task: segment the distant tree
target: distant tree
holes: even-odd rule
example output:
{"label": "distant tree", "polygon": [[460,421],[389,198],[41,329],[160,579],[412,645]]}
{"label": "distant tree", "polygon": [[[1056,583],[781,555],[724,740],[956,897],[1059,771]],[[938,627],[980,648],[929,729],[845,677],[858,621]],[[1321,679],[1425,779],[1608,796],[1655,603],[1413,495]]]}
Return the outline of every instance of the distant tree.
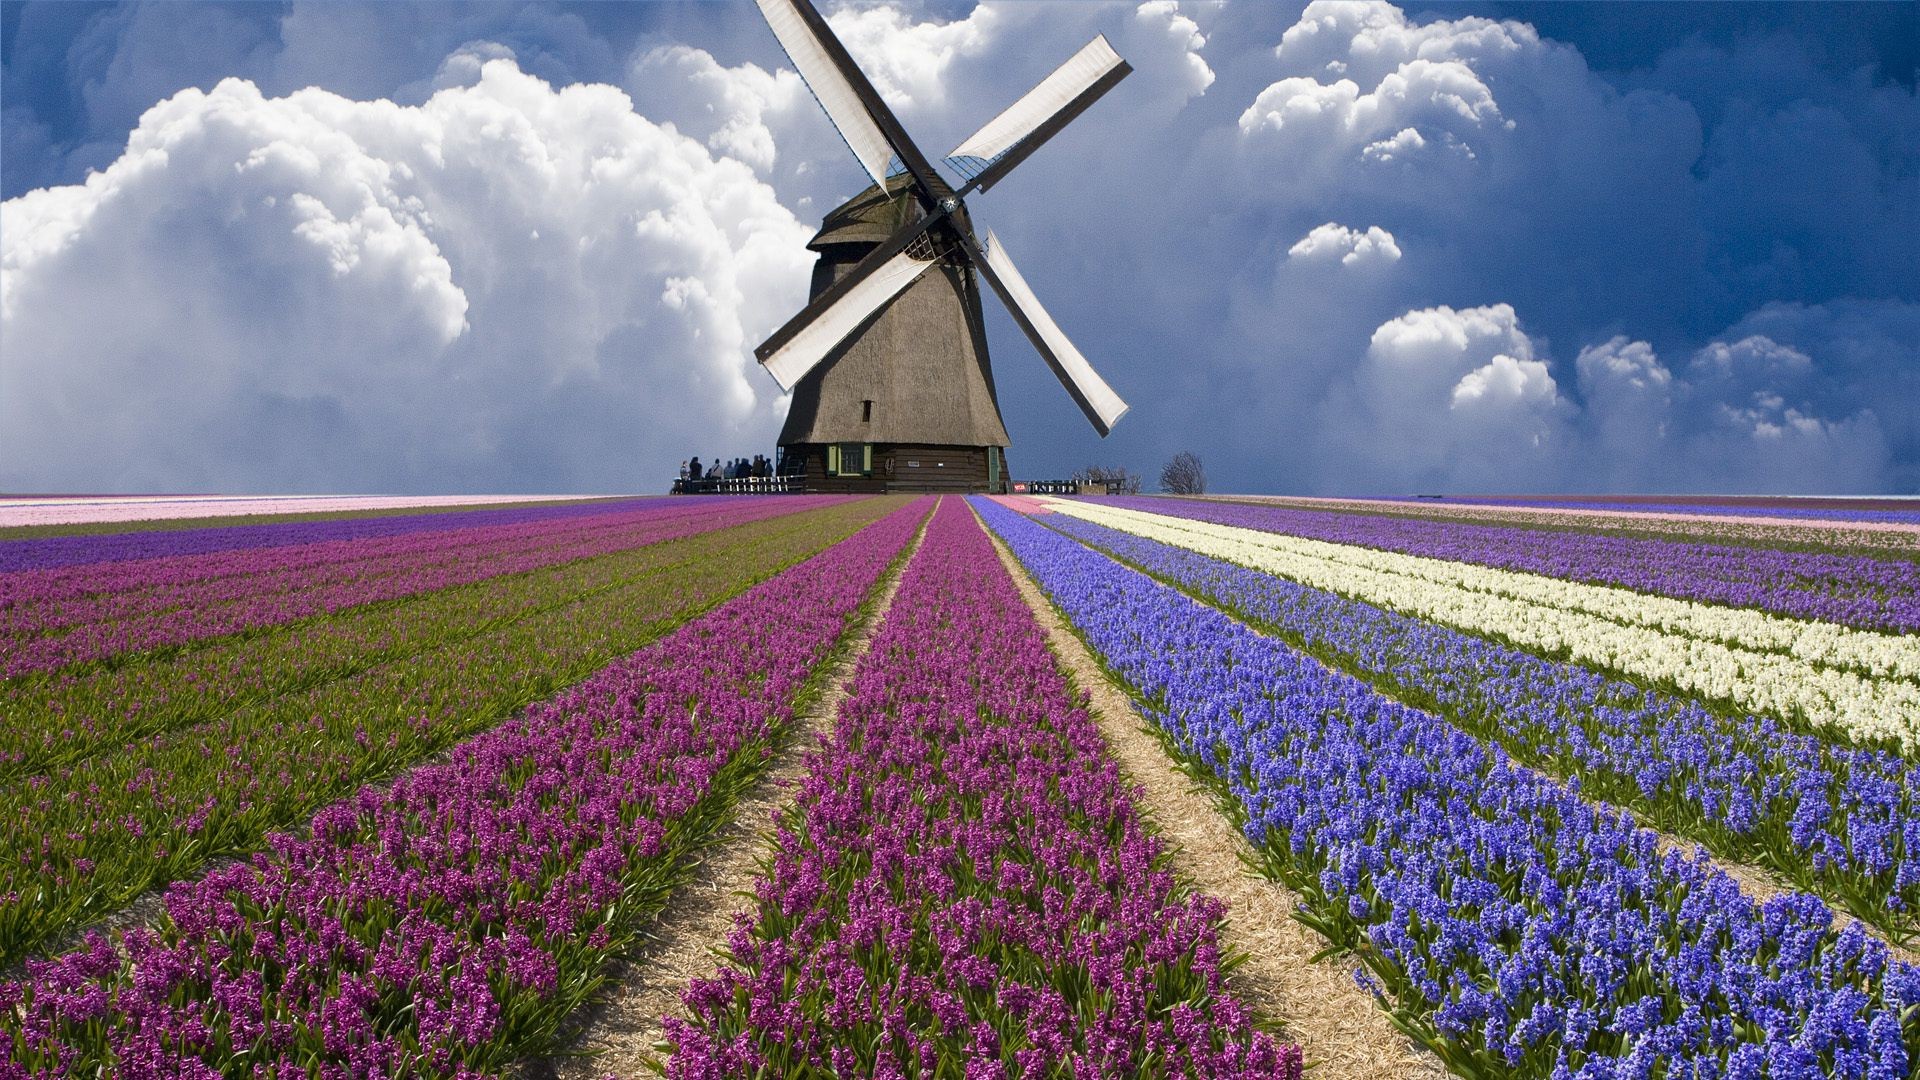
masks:
{"label": "distant tree", "polygon": [[1125,494],[1133,495],[1139,493],[1142,482],[1141,478],[1122,467],[1090,465],[1077,471],[1071,479],[1076,483],[1102,489],[1107,485],[1118,485]]}
{"label": "distant tree", "polygon": [[1160,476],[1160,489],[1166,493],[1180,495],[1192,495],[1203,494],[1206,489],[1206,476],[1200,459],[1191,452],[1181,451],[1163,467]]}

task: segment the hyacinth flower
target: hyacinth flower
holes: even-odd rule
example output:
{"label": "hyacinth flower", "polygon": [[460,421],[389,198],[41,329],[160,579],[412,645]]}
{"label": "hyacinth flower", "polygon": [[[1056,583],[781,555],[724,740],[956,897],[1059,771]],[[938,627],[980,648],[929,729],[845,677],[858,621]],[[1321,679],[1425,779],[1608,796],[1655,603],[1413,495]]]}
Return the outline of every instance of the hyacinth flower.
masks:
{"label": "hyacinth flower", "polygon": [[177,556],[348,540],[368,540],[449,529],[524,524],[632,510],[667,500],[645,497],[483,508],[444,508],[380,513],[348,512],[265,522],[220,519],[210,524],[174,522],[147,529],[119,520],[80,527],[72,535],[21,535],[15,530],[0,530],[0,573],[84,564],[103,565]]}
{"label": "hyacinth flower", "polygon": [[[610,558],[636,572],[536,612],[483,612],[478,634],[467,624],[431,628],[425,647],[336,679],[293,680],[289,692],[266,694],[246,707],[219,711],[204,722],[165,730],[0,789],[0,964],[12,964],[37,942],[120,907],[144,889],[189,876],[214,857],[247,855],[262,847],[267,833],[296,827],[361,784],[435,755],[665,634],[709,607],[830,545],[898,505],[897,500],[866,500],[739,526]],[[548,580],[566,587],[573,574],[553,574]],[[173,686],[201,701],[196,685]]]}
{"label": "hyacinth flower", "polygon": [[1715,544],[1322,511],[1229,502],[1135,497],[1103,497],[1110,505],[1314,539],[1630,589],[1649,594],[1747,608],[1865,629],[1904,633],[1920,632],[1920,561],[1845,553]]}
{"label": "hyacinth flower", "polygon": [[807,775],[782,823],[753,907],[737,916],[727,967],[690,987],[684,998],[692,1020],[669,1020],[670,1076],[708,1080],[745,1075],[788,1076],[811,1070],[846,1076],[1118,1076],[1299,1077],[1301,1052],[1259,1031],[1224,979],[1234,961],[1219,944],[1220,902],[1183,889],[1165,865],[1165,847],[1144,826],[1091,718],[1054,663],[1040,628],[964,502],[944,502],[852,682],[831,737],[809,755]]}
{"label": "hyacinth flower", "polygon": [[929,508],[911,504],[455,750],[446,764],[426,766],[325,808],[299,834],[274,836],[270,850],[168,891],[163,920],[110,941],[96,933],[76,952],[27,965],[24,979],[0,986],[0,1024],[12,1055],[0,1076],[60,1076],[100,1070],[123,1077],[170,1077],[259,1068],[267,1075],[440,1075],[494,1069],[551,1039],[560,1019],[596,988],[606,958],[629,943],[638,923],[662,906],[689,849],[724,819],[887,566],[897,560]]}
{"label": "hyacinth flower", "polygon": [[1669,850],[1625,812],[1597,806],[1430,714],[1408,707],[1093,550],[994,503],[979,508],[1110,670],[1143,701],[1173,750],[1207,776],[1238,814],[1267,871],[1303,895],[1301,918],[1361,964],[1360,974],[1401,1026],[1463,1075],[1486,1077],[1851,1077],[1896,1080],[1920,1060],[1920,973],[1854,924],[1836,930],[1831,910],[1807,893],[1754,901],[1707,861]]}
{"label": "hyacinth flower", "polygon": [[1521,760],[1564,777],[1579,776],[1582,793],[1633,809],[1669,831],[1698,838],[1729,857],[1764,863],[1904,941],[1920,926],[1920,787],[1913,763],[1890,753],[1831,745],[1767,717],[1726,717],[1695,702],[1213,558],[1064,515],[1048,515],[1045,523],[1251,622],[1322,660],[1447,718],[1469,732],[1494,739]]}
{"label": "hyacinth flower", "polygon": [[1089,503],[1061,503],[1056,509],[1483,636],[1492,637],[1553,658],[1566,658],[1703,699],[1728,712],[1767,712],[1821,737],[1912,752],[1920,748],[1920,637],[1888,635],[1520,573]]}
{"label": "hyacinth flower", "polygon": [[809,500],[740,502],[707,510],[672,505],[532,523],[444,529],[373,540],[344,540],[103,565],[92,564],[0,574],[0,679],[131,653],[148,652],[506,575],[526,572],[829,504],[831,496]]}

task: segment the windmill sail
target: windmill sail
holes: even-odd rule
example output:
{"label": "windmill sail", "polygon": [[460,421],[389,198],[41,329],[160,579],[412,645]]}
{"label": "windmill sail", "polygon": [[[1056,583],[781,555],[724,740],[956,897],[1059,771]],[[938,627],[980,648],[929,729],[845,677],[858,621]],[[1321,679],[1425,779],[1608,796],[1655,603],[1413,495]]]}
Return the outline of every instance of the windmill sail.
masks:
{"label": "windmill sail", "polygon": [[915,258],[903,249],[855,282],[817,313],[810,306],[761,347],[759,359],[784,390],[791,391],[801,378],[878,311],[923,274],[933,263]]}
{"label": "windmill sail", "polygon": [[1103,36],[1096,37],[1026,94],[960,144],[945,158],[950,166],[968,178],[983,192],[1131,72],[1131,68],[1111,47]]}
{"label": "windmill sail", "polygon": [[858,160],[875,182],[884,185],[894,149],[863,101],[861,96],[839,67],[794,0],[757,0],[758,6],[794,66]]}
{"label": "windmill sail", "polygon": [[1127,412],[1129,407],[1094,370],[1045,310],[990,229],[985,249],[977,257],[987,279],[1031,341],[1101,435],[1107,435],[1115,423]]}

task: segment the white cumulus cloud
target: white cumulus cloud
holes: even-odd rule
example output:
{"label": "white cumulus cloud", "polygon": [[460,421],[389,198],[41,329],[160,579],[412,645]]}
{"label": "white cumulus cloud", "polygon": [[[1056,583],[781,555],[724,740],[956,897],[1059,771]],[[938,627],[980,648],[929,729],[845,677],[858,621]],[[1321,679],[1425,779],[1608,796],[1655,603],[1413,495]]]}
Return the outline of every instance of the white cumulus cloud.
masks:
{"label": "white cumulus cloud", "polygon": [[1494,357],[1486,364],[1465,374],[1453,388],[1449,402],[1451,409],[1496,408],[1514,405],[1552,405],[1558,400],[1557,386],[1545,363],[1537,360],[1523,360],[1502,354]]}
{"label": "white cumulus cloud", "polygon": [[840,8],[827,16],[832,29],[884,99],[895,109],[925,110],[942,108],[946,102],[946,75],[956,59],[980,56],[993,42],[1004,19],[1000,7],[981,2],[963,19],[944,22],[918,21],[898,7],[887,5]]}
{"label": "white cumulus cloud", "polygon": [[1215,74],[1201,53],[1207,40],[1194,20],[1180,11],[1178,0],[1147,0],[1136,9],[1135,18],[1139,24],[1160,35],[1181,53],[1185,75],[1184,88],[1190,97],[1202,94],[1215,80]]}
{"label": "white cumulus cloud", "polygon": [[1289,259],[1303,261],[1330,261],[1337,259],[1343,266],[1358,266],[1392,263],[1400,260],[1402,252],[1392,234],[1379,226],[1371,226],[1362,231],[1330,222],[1315,228],[1288,250]]}
{"label": "white cumulus cloud", "polygon": [[1333,443],[1387,490],[1432,486],[1508,489],[1533,485],[1554,474],[1568,446],[1568,423],[1574,411],[1510,304],[1457,309],[1445,305],[1409,311],[1377,327],[1342,406],[1353,411],[1331,435]]}
{"label": "white cumulus cloud", "polygon": [[1284,69],[1301,73],[1280,79],[1262,90],[1238,119],[1242,134],[1279,140],[1282,146],[1357,150],[1373,161],[1403,158],[1429,140],[1420,127],[1445,132],[1471,156],[1473,143],[1482,130],[1512,128],[1481,70],[1485,64],[1542,48],[1536,33],[1524,24],[1471,17],[1414,26],[1399,8],[1380,0],[1313,0],[1274,50]]}
{"label": "white cumulus cloud", "polygon": [[658,103],[685,103],[670,116],[680,131],[703,141],[714,154],[742,160],[763,173],[772,169],[779,154],[775,128],[790,123],[799,113],[818,111],[798,73],[783,67],[770,72],[750,62],[726,68],[705,50],[678,44],[655,47],[636,55],[629,72],[629,87],[644,107]]}
{"label": "white cumulus cloud", "polygon": [[769,450],[781,399],[752,362],[750,347],[803,300],[811,257],[802,247],[809,234],[747,166],[643,117],[620,89],[591,83],[556,89],[485,49],[468,47],[442,68],[451,83],[418,106],[352,100],[312,88],[274,99],[242,79],[177,94],[146,112],[118,160],[80,185],[39,190],[0,205],[0,324],[8,359],[0,368],[0,486],[109,490],[455,490],[478,484],[552,490],[657,488],[679,458]]}

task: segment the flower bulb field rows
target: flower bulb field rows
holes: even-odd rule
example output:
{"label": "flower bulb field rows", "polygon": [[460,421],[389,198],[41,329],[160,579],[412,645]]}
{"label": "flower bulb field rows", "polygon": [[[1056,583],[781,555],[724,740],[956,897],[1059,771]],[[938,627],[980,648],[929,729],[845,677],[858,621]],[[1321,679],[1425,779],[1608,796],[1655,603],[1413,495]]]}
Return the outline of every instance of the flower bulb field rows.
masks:
{"label": "flower bulb field rows", "polygon": [[320,811],[300,835],[276,834],[268,851],[169,892],[161,923],[123,935],[124,956],[100,935],[70,954],[26,965],[26,978],[5,988],[17,1066],[61,1075],[106,1070],[153,1077],[262,1066],[268,1075],[308,1075],[308,1068],[335,1063],[342,1075],[440,1074],[497,1067],[545,1040],[595,985],[604,957],[628,944],[639,918],[658,909],[685,854],[724,812],[793,714],[798,697],[885,569],[904,549],[928,507],[918,502],[893,513],[490,731],[454,746],[447,762],[413,770],[385,789],[367,788]]}
{"label": "flower bulb field rows", "polygon": [[1132,690],[1177,753],[1207,775],[1235,809],[1267,872],[1306,898],[1302,918],[1354,957],[1385,1007],[1453,1070],[1469,1076],[1904,1077],[1920,1053],[1920,972],[1853,923],[1837,929],[1830,909],[1811,894],[1791,893],[1756,902],[1711,863],[1667,849],[1628,812],[1585,800],[1579,790],[1533,772],[1440,716],[1385,697],[1373,687],[1018,512],[984,501],[979,509],[1118,680]]}
{"label": "flower bulb field rows", "polygon": [[571,562],[821,503],[816,497],[786,504],[741,501],[720,514],[654,505],[622,513],[568,516],[558,520],[476,528],[450,528],[378,539],[324,542],[99,565],[83,564],[10,575],[0,589],[0,634],[8,652],[0,675],[12,675],[125,653],[152,650],[513,573]]}
{"label": "flower bulb field rows", "polygon": [[1535,502],[1493,505],[1460,502],[1235,495],[1205,495],[1200,500],[1429,522],[1530,527],[1553,531],[1769,548],[1910,558],[1920,555],[1920,525],[1797,517],[1783,522],[1760,516],[1723,516],[1704,508],[1698,513],[1582,507],[1542,506]]}
{"label": "flower bulb field rows", "polygon": [[[136,663],[121,663],[11,680],[10,723],[0,734],[0,779],[77,761],[104,744],[121,744],[142,736],[194,723],[263,696],[310,687],[432,648],[442,648],[535,615],[564,607],[719,552],[703,539],[630,548],[572,562],[561,572],[503,575],[464,585],[338,611],[327,618],[219,638]],[[721,533],[712,542],[731,543],[733,538]],[[688,528],[686,538],[707,530]]]}
{"label": "flower bulb field rows", "polygon": [[[120,906],[145,889],[194,873],[212,859],[252,852],[269,832],[289,827],[365,782],[433,755],[575,681],[771,573],[835,543],[883,511],[883,506],[865,500],[705,532],[617,557],[642,560],[609,587],[514,618],[483,607],[474,613],[492,623],[477,634],[460,622],[420,628],[421,648],[338,677],[296,681],[288,690],[258,694],[242,703],[116,745],[112,740],[79,762],[0,783],[0,962],[13,962],[36,943]],[[553,574],[592,573],[596,564],[589,560]],[[435,642],[435,629],[449,632],[446,643]]]}
{"label": "flower bulb field rows", "polygon": [[1880,634],[1753,611],[1371,548],[1294,537],[1286,534],[1080,500],[1060,500],[1054,510],[1248,566],[1341,595],[1605,670],[1750,712],[1765,712],[1841,738],[1911,751],[1920,746],[1920,635]]}
{"label": "flower bulb field rows", "polygon": [[854,679],[830,740],[817,749],[756,894],[755,919],[741,922],[728,943],[733,963],[687,993],[694,1020],[668,1023],[673,1076],[708,1080],[757,1075],[787,1076],[823,1063],[837,1076],[937,1075],[942,1061],[968,1076],[1301,1076],[1301,1052],[1260,1032],[1226,987],[1218,900],[1185,892],[1163,864],[1163,844],[1144,830],[1118,769],[1047,649],[1042,631],[964,501],[946,499]]}
{"label": "flower bulb field rows", "polygon": [[[580,1047],[621,959],[710,954],[712,961],[654,972],[681,1000],[660,1044],[617,1048],[673,1077],[1364,1077],[1262,1014],[1242,978],[1292,963],[1309,987],[1324,964],[1237,951],[1239,911],[1191,885],[1193,866],[1242,866],[1321,940],[1335,977],[1370,992],[1336,1008],[1434,1066],[1480,1080],[1902,1080],[1920,1072],[1920,914],[1920,551],[1899,515],[1721,513],[1716,502],[1511,502],[1101,497],[705,496],[403,505],[395,500],[230,500],[233,520],[167,519],[195,510],[111,499],[75,519],[0,531],[0,1078],[532,1076]],[[1158,831],[1158,789],[1136,785],[1102,739],[1113,723],[1141,722],[1213,798],[1248,846],[1196,852]],[[759,875],[725,933],[655,953],[656,937],[713,844]],[[1009,568],[1017,562],[1063,619],[1140,716],[1090,713]],[[739,809],[781,804],[762,834]]]}
{"label": "flower bulb field rows", "polygon": [[1577,777],[1584,793],[1631,809],[1664,830],[1698,839],[1725,856],[1769,866],[1902,941],[1920,932],[1920,809],[1914,802],[1917,766],[1898,755],[1833,745],[1763,717],[1726,717],[1681,698],[1219,560],[1059,513],[1044,519],[1056,529],[1203,600],[1397,698],[1444,716],[1462,729],[1497,742],[1519,760],[1565,778]]}
{"label": "flower bulb field rows", "polygon": [[146,527],[171,527],[179,523],[223,519],[231,523],[254,523],[263,518],[329,514],[341,515],[386,512],[416,514],[433,509],[468,510],[473,508],[591,501],[596,497],[559,495],[382,496],[195,496],[0,496],[0,529],[43,532],[54,529],[121,531]]}
{"label": "flower bulb field rows", "polygon": [[[1626,589],[1645,594],[1744,608],[1800,619],[1899,633],[1920,629],[1920,561],[1582,534],[1564,535],[1551,545],[1539,544],[1539,530],[1338,513],[1198,500],[1178,508],[1183,517],[1298,537]],[[1113,498],[1112,504],[1137,509],[1165,508],[1167,499]]]}

